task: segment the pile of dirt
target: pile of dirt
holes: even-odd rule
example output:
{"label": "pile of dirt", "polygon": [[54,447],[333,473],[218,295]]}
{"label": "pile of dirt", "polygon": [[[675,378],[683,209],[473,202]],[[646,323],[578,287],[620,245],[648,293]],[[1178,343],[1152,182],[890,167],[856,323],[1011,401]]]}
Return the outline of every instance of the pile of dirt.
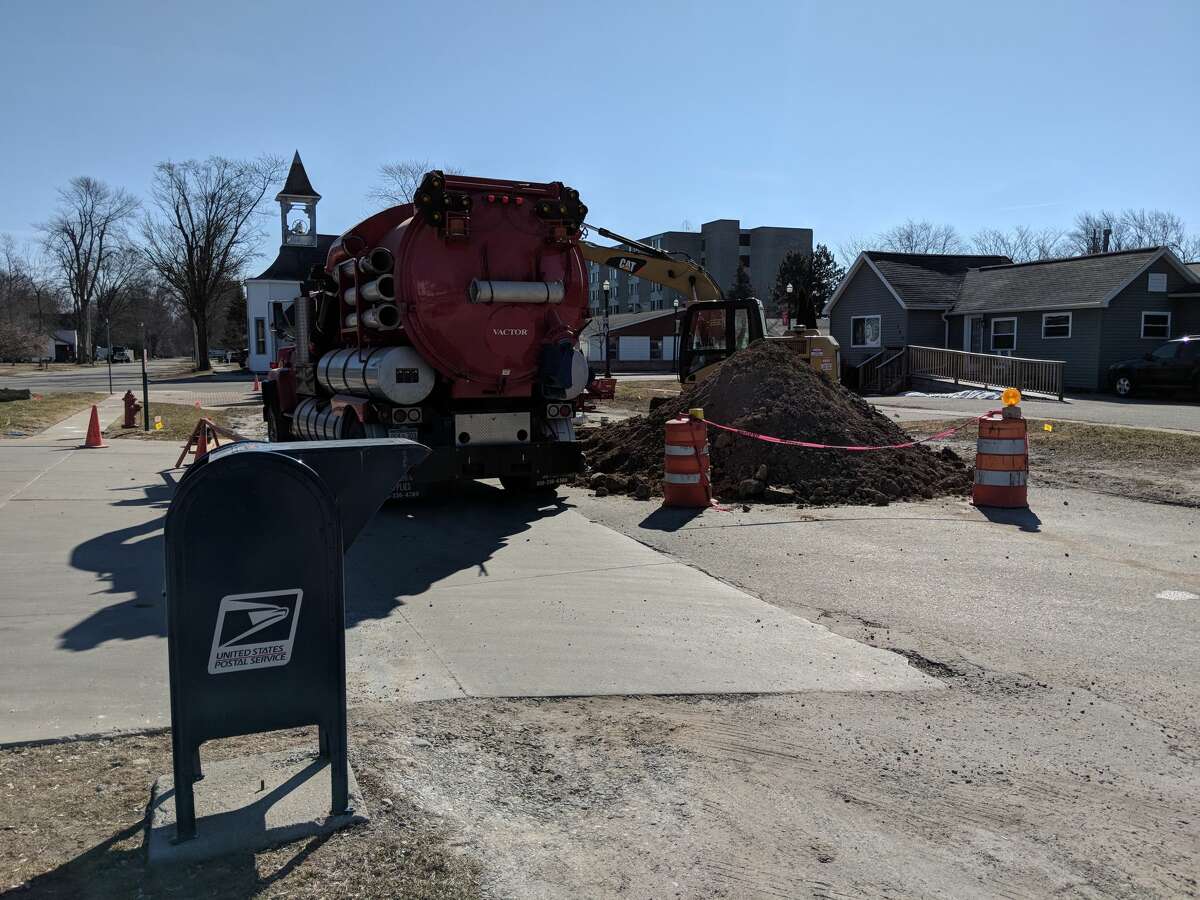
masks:
{"label": "pile of dirt", "polygon": [[[586,482],[594,488],[642,497],[661,492],[665,422],[700,406],[709,420],[753,432],[789,439],[840,445],[891,445],[911,440],[904,431],[854,393],[829,380],[777,342],[761,341],[728,359],[713,376],[645,415],[603,426],[584,440],[583,447],[590,471]],[[969,489],[970,471],[955,452],[924,447],[866,452],[809,449],[771,444],[709,428],[714,494],[720,499],[789,501],[809,505],[844,504],[867,505],[964,493]]]}

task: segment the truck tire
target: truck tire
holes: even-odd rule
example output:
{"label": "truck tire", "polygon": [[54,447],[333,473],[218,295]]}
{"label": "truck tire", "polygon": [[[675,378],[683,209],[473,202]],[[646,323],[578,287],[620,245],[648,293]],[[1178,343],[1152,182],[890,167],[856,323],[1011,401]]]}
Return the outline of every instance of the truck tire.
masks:
{"label": "truck tire", "polygon": [[267,425],[267,441],[273,443],[294,441],[291,429],[291,420],[276,406],[272,404],[266,408],[264,417]]}

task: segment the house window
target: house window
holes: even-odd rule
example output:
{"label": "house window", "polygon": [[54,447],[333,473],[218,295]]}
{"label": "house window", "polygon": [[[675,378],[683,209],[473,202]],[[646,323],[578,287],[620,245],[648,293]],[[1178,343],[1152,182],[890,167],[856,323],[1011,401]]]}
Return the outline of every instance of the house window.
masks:
{"label": "house window", "polygon": [[869,316],[851,317],[851,347],[876,348],[881,347],[881,316]]}
{"label": "house window", "polygon": [[1016,346],[1016,332],[1017,322],[1016,318],[996,318],[991,321],[991,349],[993,353],[1012,353]]}
{"label": "house window", "polygon": [[1148,311],[1142,313],[1141,322],[1141,337],[1152,339],[1168,339],[1170,336],[1171,312],[1156,312]]}
{"label": "house window", "polygon": [[266,339],[265,318],[256,318],[254,321],[254,329],[255,351],[256,355],[266,355]]}
{"label": "house window", "polygon": [[650,337],[650,343],[649,358],[652,360],[661,360],[663,357],[663,346],[662,337]]}
{"label": "house window", "polygon": [[1071,337],[1072,329],[1072,313],[1047,313],[1042,316],[1042,339],[1066,339]]}
{"label": "house window", "polygon": [[751,235],[747,233],[740,233],[739,236],[739,246],[745,247],[749,247],[751,244]]}
{"label": "house window", "polygon": [[1148,278],[1148,292],[1167,292],[1167,275],[1164,273],[1149,273]]}

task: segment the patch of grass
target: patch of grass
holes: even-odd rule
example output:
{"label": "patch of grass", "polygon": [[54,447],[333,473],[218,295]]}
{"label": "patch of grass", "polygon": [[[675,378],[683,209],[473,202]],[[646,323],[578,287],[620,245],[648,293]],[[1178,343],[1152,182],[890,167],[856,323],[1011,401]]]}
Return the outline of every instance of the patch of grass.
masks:
{"label": "patch of grass", "polygon": [[[244,853],[188,866],[149,869],[142,849],[147,801],[154,778],[171,770],[171,738],[167,733],[0,749],[0,882],[0,894],[14,889],[22,897],[96,898],[100,900],[170,897],[408,897],[432,900],[464,900],[480,896],[478,865],[449,848],[445,834],[418,809],[392,794],[372,752],[353,750],[361,743],[371,743],[368,735],[355,735],[351,741],[351,763],[362,786],[372,819],[367,825],[252,853]],[[276,732],[205,743],[204,758],[210,760],[316,745],[316,733],[312,730]]]}
{"label": "patch of grass", "polygon": [[[224,428],[233,428],[228,413],[222,409],[212,409],[182,404],[160,403],[152,400],[150,404],[151,430],[147,432],[142,430],[142,411],[138,413],[136,427],[129,429],[122,427],[123,416],[117,418],[105,429],[105,437],[163,440],[181,443],[190,437],[199,419],[205,416]],[[161,417],[163,427],[160,431],[154,429],[154,416]]]}
{"label": "patch of grass", "polygon": [[680,393],[681,385],[677,380],[648,380],[642,381],[632,380],[618,380],[616,385],[615,400],[620,403],[631,404],[641,403],[647,404],[652,397],[675,397]]}
{"label": "patch of grass", "polygon": [[82,392],[34,394],[30,400],[0,402],[0,436],[21,436],[35,434],[106,398],[107,394]]}
{"label": "patch of grass", "polygon": [[[1193,466],[1200,457],[1200,435],[1124,427],[1039,419],[1028,419],[1029,451],[1057,458],[1097,462],[1166,463]],[[954,424],[954,420],[937,419],[898,423],[911,435],[923,436],[940,431]],[[978,436],[978,424],[972,423],[957,432],[953,439],[974,443]],[[1048,423],[1053,431],[1043,429]]]}

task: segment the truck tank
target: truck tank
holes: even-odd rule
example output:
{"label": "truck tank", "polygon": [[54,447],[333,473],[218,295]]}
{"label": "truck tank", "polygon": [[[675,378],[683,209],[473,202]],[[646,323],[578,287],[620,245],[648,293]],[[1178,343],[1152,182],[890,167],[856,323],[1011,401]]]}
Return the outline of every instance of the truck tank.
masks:
{"label": "truck tank", "polygon": [[412,437],[434,450],[415,474],[418,484],[465,478],[499,477],[507,487],[538,487],[557,483],[580,469],[572,400],[583,391],[589,370],[576,344],[587,314],[588,289],[585,259],[579,245],[586,208],[575,190],[558,182],[538,183],[468,177],[433,171],[424,177],[411,203],[385,209],[349,229],[333,243],[323,270],[314,272],[294,310],[295,347],[282,356],[264,395],[264,414],[273,437],[308,439],[326,435]]}

